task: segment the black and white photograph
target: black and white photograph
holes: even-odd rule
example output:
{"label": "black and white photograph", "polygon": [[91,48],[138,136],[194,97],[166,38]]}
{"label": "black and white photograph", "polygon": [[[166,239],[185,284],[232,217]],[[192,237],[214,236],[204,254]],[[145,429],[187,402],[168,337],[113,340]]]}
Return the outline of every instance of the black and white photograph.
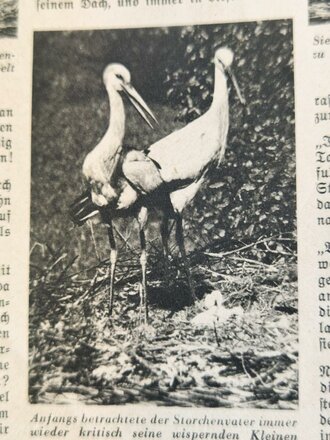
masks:
{"label": "black and white photograph", "polygon": [[298,310],[294,75],[292,19],[255,22],[133,29],[34,32],[33,58],[29,330],[29,401],[36,404],[146,405],[184,407],[216,407],[296,410],[298,406]]}
{"label": "black and white photograph", "polygon": [[17,37],[17,30],[18,8],[18,0],[0,0],[0,38],[13,37]]}
{"label": "black and white photograph", "polygon": [[309,0],[309,18],[310,24],[316,24],[329,23],[330,19],[330,0]]}

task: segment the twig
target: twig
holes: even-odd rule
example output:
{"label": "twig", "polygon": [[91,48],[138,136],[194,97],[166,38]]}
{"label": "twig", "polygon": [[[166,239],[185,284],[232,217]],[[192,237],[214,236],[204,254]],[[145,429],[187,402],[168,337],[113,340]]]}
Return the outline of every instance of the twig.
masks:
{"label": "twig", "polygon": [[85,269],[80,270],[69,275],[64,278],[63,280],[69,279],[86,272],[88,272],[101,267],[101,266],[106,264],[108,262],[108,258],[102,260],[97,264],[95,264]]}
{"label": "twig", "polygon": [[45,275],[48,275],[54,268],[57,264],[67,257],[67,255],[69,254],[65,253],[64,254],[57,258],[55,262],[45,271]]}
{"label": "twig", "polygon": [[205,255],[213,257],[221,257],[233,254],[252,247],[264,242],[270,241],[274,237],[267,237],[269,238],[262,239],[248,245],[243,246],[240,248],[225,252],[213,253],[205,252]]}
{"label": "twig", "polygon": [[51,384],[43,387],[38,385],[30,387],[32,391],[42,391],[43,393],[47,392],[60,394],[65,393],[71,393],[78,394],[86,396],[93,397],[99,394],[98,390],[94,388],[90,388],[82,385],[73,386],[75,385],[65,386],[58,386]]}
{"label": "twig", "polygon": [[271,265],[251,259],[239,257],[231,257],[232,260],[237,261],[247,262],[253,264],[264,267],[271,268],[274,270],[277,270],[273,268],[273,265]]}
{"label": "twig", "polygon": [[268,252],[275,254],[281,255],[288,256],[296,255],[296,253],[290,253],[281,251],[277,251],[270,249],[267,243],[265,243],[265,246]]}
{"label": "twig", "polygon": [[29,370],[30,372],[34,370],[35,369],[47,367],[53,365],[53,361],[43,361],[45,362],[36,363],[29,368]]}
{"label": "twig", "polygon": [[57,283],[58,282],[63,279],[63,277],[69,268],[74,264],[78,257],[77,255],[73,257],[64,268],[61,272],[57,279]]}
{"label": "twig", "polygon": [[220,276],[224,278],[226,280],[233,282],[234,282],[240,277],[225,274],[218,272],[215,271],[204,267],[203,269],[207,272],[208,272],[215,276]]}
{"label": "twig", "polygon": [[31,256],[33,252],[36,247],[40,247],[41,248],[43,259],[45,256],[45,248],[46,248],[45,244],[39,242],[35,242],[32,247],[30,251],[30,256]]}
{"label": "twig", "polygon": [[148,371],[153,372],[154,372],[154,368],[152,367],[151,363],[148,362],[136,353],[135,350],[131,350],[126,353],[127,354],[132,357],[140,364],[145,367]]}
{"label": "twig", "polygon": [[120,231],[115,225],[114,228],[114,229],[117,234],[123,241],[127,247],[130,251],[135,252],[135,249],[133,248],[132,247],[128,242],[129,237],[126,239]]}
{"label": "twig", "polygon": [[[240,248],[225,252],[213,253],[208,252],[204,252],[205,255],[213,257],[219,257],[227,256],[258,245],[260,244],[269,242],[269,241],[277,239],[279,241],[295,241],[295,239],[286,238],[272,237],[266,237],[268,238],[261,239],[253,243],[251,243],[247,245],[245,245]],[[287,255],[292,255],[290,254],[284,254]]]}

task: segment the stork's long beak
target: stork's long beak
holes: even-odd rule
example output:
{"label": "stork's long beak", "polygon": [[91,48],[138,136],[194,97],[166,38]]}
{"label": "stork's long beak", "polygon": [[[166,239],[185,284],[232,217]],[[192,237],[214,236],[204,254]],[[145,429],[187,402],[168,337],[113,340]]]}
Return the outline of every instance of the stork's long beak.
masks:
{"label": "stork's long beak", "polygon": [[239,87],[235,76],[232,71],[230,67],[228,67],[227,66],[226,71],[233,85],[239,99],[242,105],[246,105],[246,101],[241,92]]}
{"label": "stork's long beak", "polygon": [[148,125],[152,128],[153,128],[152,121],[156,122],[158,125],[158,121],[149,107],[145,102],[143,99],[134,88],[134,87],[129,84],[123,85],[123,89],[125,93],[138,112]]}

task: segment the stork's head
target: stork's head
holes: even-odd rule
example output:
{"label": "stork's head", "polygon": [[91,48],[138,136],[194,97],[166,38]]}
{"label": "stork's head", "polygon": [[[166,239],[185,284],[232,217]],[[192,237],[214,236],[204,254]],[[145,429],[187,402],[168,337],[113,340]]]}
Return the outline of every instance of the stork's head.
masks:
{"label": "stork's head", "polygon": [[246,102],[240,91],[236,78],[233,73],[231,69],[232,64],[234,59],[234,55],[231,49],[225,47],[221,47],[216,50],[214,59],[214,63],[217,69],[218,69],[230,79],[241,103],[245,105]]}
{"label": "stork's head", "polygon": [[116,63],[112,63],[107,66],[104,71],[103,76],[103,80],[106,87],[109,93],[112,91],[119,93],[123,92],[129,99],[139,113],[151,128],[153,128],[151,121],[158,122],[152,111],[131,84],[131,76],[129,70],[124,66],[120,64]]}
{"label": "stork's head", "polygon": [[234,55],[231,49],[225,47],[221,47],[216,50],[214,60],[216,66],[221,69],[225,71],[232,65],[234,57]]}
{"label": "stork's head", "polygon": [[124,66],[120,64],[115,63],[108,65],[105,69],[103,73],[103,80],[106,88],[111,88],[119,92],[122,91],[125,84],[130,84],[131,80],[131,76],[129,70]]}

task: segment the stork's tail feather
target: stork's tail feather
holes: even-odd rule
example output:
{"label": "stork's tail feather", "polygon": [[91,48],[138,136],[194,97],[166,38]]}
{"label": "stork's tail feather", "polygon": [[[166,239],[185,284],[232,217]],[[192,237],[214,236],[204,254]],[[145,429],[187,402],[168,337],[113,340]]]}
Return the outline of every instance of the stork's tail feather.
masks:
{"label": "stork's tail feather", "polygon": [[83,225],[86,221],[94,216],[99,213],[98,207],[93,203],[91,198],[91,194],[89,190],[87,190],[78,197],[74,201],[69,208],[69,214],[71,219],[75,224],[79,226]]}

